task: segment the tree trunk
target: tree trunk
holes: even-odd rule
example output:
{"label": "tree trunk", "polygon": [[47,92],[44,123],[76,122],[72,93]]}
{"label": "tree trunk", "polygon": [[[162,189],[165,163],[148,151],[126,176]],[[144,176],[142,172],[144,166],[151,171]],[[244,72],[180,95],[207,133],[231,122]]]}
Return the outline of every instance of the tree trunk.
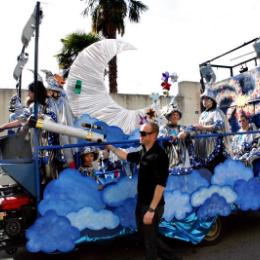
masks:
{"label": "tree trunk", "polygon": [[[109,68],[109,93],[118,93],[117,82],[117,58],[115,55],[109,62],[108,64]],[[115,36],[117,36],[115,27],[111,24],[108,24],[108,26],[106,29],[106,34],[104,34],[106,38],[111,39],[116,39],[117,37]]]}
{"label": "tree trunk", "polygon": [[109,65],[109,92],[112,93],[116,93],[118,92],[117,83],[117,57],[115,56],[110,60]]}

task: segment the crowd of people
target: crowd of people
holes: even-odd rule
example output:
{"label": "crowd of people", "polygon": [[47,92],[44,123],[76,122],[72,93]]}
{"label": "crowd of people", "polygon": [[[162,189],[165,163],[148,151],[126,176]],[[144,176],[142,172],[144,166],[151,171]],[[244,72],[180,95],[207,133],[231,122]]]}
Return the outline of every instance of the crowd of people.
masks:
{"label": "crowd of people", "polygon": [[[210,133],[222,133],[229,132],[228,122],[224,113],[218,108],[215,94],[211,88],[206,88],[200,97],[203,109],[198,123],[190,126],[184,126],[179,123],[183,115],[181,110],[175,103],[171,103],[167,111],[164,115],[167,120],[166,124],[160,127],[158,137],[170,137],[170,140],[163,142],[163,147],[169,158],[169,169],[197,167],[206,167],[212,172],[217,164],[224,161],[228,156],[234,159],[242,161],[248,165],[252,165],[253,161],[258,158],[259,151],[260,135],[251,133],[245,134],[245,132],[257,130],[256,126],[250,120],[250,116],[240,109],[236,116],[240,126],[238,134],[231,137],[214,137],[196,138],[196,136],[202,134],[206,135]],[[55,122],[61,123],[67,125],[73,125],[74,118],[68,102],[68,99],[63,89],[64,81],[57,75],[46,73],[47,88],[42,81],[37,81],[36,86],[32,82],[28,87],[28,93],[25,106],[22,106],[21,102],[17,96],[11,99],[9,111],[11,112],[9,122],[0,126],[0,132],[8,128],[11,134],[17,129],[20,131],[29,131],[33,139],[33,133],[27,126],[28,118],[34,114],[35,102],[38,104],[38,117],[48,117]],[[86,147],[83,152],[76,148],[57,150],[42,152],[41,157],[48,158],[44,166],[46,179],[52,179],[57,177],[59,171],[67,167],[78,167],[82,175],[93,176],[89,172],[82,169],[90,167],[93,172],[105,167],[107,171],[123,167],[117,158],[117,160],[109,158],[107,150],[96,152],[97,149],[92,147]],[[43,131],[40,132],[39,145],[56,145],[73,144],[77,143],[76,138]],[[88,166],[84,158],[91,155],[87,151],[92,151],[94,166]],[[75,155],[80,154],[80,158],[81,166],[75,164]],[[101,163],[96,163],[98,158]],[[37,87],[37,95],[34,94]],[[116,166],[114,161],[119,162]]]}
{"label": "crowd of people", "polygon": [[[240,125],[239,134],[232,137],[215,137],[195,138],[197,134],[220,133],[230,132],[225,114],[217,106],[216,96],[211,88],[206,88],[200,98],[204,110],[201,114],[198,123],[191,126],[180,125],[179,122],[182,117],[182,112],[175,103],[171,104],[168,110],[165,114],[167,121],[166,125],[160,126],[159,137],[171,137],[171,140],[163,143],[164,148],[169,158],[169,168],[186,168],[195,166],[192,158],[199,162],[203,162],[211,172],[217,164],[225,160],[227,155],[231,156],[232,158],[241,160],[250,165],[252,158],[252,152],[258,151],[259,143],[259,134],[240,134],[243,132],[257,130],[256,126],[250,122],[250,117],[242,110],[237,113],[237,119]],[[16,96],[11,99],[9,111],[11,112],[9,122],[0,126],[0,132],[8,128],[12,134],[15,128],[22,130],[27,129],[26,124],[28,118],[34,114],[34,103],[37,101],[39,117],[48,116],[53,121],[67,125],[73,125],[74,118],[68,102],[68,99],[63,89],[64,82],[58,75],[54,74],[46,73],[46,78],[47,86],[45,87],[42,81],[37,81],[37,100],[36,99],[34,82],[28,86],[28,95],[26,101],[26,106],[22,106],[20,101]],[[49,174],[51,179],[57,176],[57,171],[64,167],[75,167],[75,154],[79,154],[79,150],[75,148],[59,150],[53,150],[41,155],[51,159],[51,161],[60,166],[52,167],[55,171]],[[76,138],[42,131],[39,141],[40,145],[56,145],[73,144],[77,143]],[[110,168],[115,168],[107,158],[103,158],[103,162],[110,163]],[[192,155],[190,147],[192,146],[194,150]],[[100,158],[105,156],[101,153]]]}
{"label": "crowd of people", "polygon": [[170,136],[172,140],[164,143],[165,148],[170,160],[170,168],[183,167],[207,167],[212,173],[216,165],[224,161],[227,157],[242,161],[251,167],[254,160],[259,158],[260,148],[260,134],[250,132],[258,130],[254,123],[250,122],[250,117],[244,110],[238,110],[237,117],[237,121],[239,122],[240,128],[233,136],[225,136],[225,133],[230,133],[228,121],[222,110],[217,107],[216,97],[212,89],[206,88],[200,97],[202,105],[204,109],[199,118],[198,124],[187,126],[180,125],[179,122],[182,116],[182,112],[174,103],[165,114],[168,122],[161,130],[161,136],[166,137]]}
{"label": "crowd of people", "polygon": [[[30,84],[29,83],[25,106],[21,104],[21,100],[16,96],[11,98],[9,110],[10,111],[9,122],[5,123],[0,126],[0,132],[8,129],[8,134],[10,135],[18,133],[31,136],[29,138],[32,142],[32,149],[36,145],[49,146],[71,144],[77,144],[77,139],[76,138],[43,130],[38,131],[38,138],[36,138],[35,133],[29,126],[29,119],[35,116],[35,104],[37,101],[37,114],[38,118],[47,118],[55,122],[70,126],[72,127],[75,119],[70,108],[67,97],[63,89],[64,82],[59,79],[58,75],[53,75],[49,73],[46,73],[46,78],[47,86],[45,87],[42,80]],[[46,151],[41,150],[39,155],[40,165],[40,170],[42,178],[41,182],[44,186],[51,180],[57,178],[59,173],[66,168],[78,168],[80,173],[85,176],[95,177],[94,172],[102,168],[102,171],[118,169],[121,167],[120,163],[114,159],[109,161],[109,153],[105,150],[100,151],[94,147],[85,147],[84,149],[74,148],[46,150]],[[76,165],[77,157],[79,157],[80,164]],[[99,163],[97,163],[97,159],[99,159]]]}

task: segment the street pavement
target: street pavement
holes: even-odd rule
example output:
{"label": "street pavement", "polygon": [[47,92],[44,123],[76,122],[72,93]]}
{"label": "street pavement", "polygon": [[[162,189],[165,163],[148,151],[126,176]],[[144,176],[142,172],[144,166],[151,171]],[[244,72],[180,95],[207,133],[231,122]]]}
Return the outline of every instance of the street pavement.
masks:
{"label": "street pavement", "polygon": [[[207,246],[202,244],[198,245],[194,245],[180,241],[167,239],[165,241],[171,249],[172,254],[177,253],[184,260],[260,260],[260,212],[252,212],[233,215],[225,220],[225,231],[223,234],[222,240],[216,245]],[[3,251],[0,252],[0,260],[27,260],[58,259],[111,260],[140,260],[144,259],[144,252],[142,247],[134,238],[121,238],[103,243],[89,244],[83,245],[74,252],[67,254],[56,254],[52,255],[40,254],[32,254],[27,252],[23,247],[19,248],[17,253],[13,256],[9,256]]]}

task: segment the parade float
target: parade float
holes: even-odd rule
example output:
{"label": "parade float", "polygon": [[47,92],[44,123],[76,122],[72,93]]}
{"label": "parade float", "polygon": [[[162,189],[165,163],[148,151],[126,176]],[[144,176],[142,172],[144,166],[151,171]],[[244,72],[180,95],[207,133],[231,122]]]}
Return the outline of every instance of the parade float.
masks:
{"label": "parade float", "polygon": [[[120,168],[108,172],[103,166],[102,159],[96,179],[80,175],[77,169],[80,161],[77,151],[75,155],[76,167],[63,170],[43,188],[39,168],[44,163],[49,164],[47,159],[38,155],[43,151],[78,149],[88,146],[103,148],[108,142],[131,152],[139,148],[139,125],[149,120],[156,120],[160,125],[164,123],[161,108],[156,94],[151,95],[152,103],[151,107],[138,110],[128,110],[117,104],[107,93],[104,82],[104,71],[110,59],[123,51],[134,49],[129,43],[113,39],[98,41],[81,52],[72,65],[64,91],[74,117],[73,125],[55,123],[47,118],[38,118],[36,113],[29,121],[30,129],[41,129],[75,138],[78,143],[58,145],[33,145],[27,134],[19,133],[2,137],[0,141],[1,191],[1,199],[0,222],[1,226],[0,241],[1,248],[13,254],[17,245],[24,243],[28,251],[33,253],[40,252],[48,253],[69,252],[85,243],[113,239],[117,237],[130,235],[136,233],[135,211],[138,168],[123,161]],[[164,237],[186,241],[195,244],[205,241],[215,243],[221,236],[221,218],[238,211],[257,211],[260,207],[260,184],[258,175],[259,171],[247,166],[244,162],[230,158],[216,166],[212,172],[207,169],[207,164],[216,158],[219,152],[219,141],[209,157],[199,161],[193,153],[194,149],[189,149],[190,165],[169,169],[170,173],[165,191],[165,211],[159,227],[160,234]],[[247,99],[243,106],[254,106],[252,117],[259,128],[260,103],[259,98],[259,82],[260,68],[250,71],[231,78],[223,82],[213,84],[213,89],[217,95],[218,103],[225,107],[225,111],[234,132],[237,125],[233,112],[238,106],[237,102],[242,94]],[[39,21],[42,14],[38,3],[23,33],[23,41],[24,47],[20,56],[20,64],[15,71],[15,76],[19,81],[25,61],[24,51],[34,32],[36,40],[35,47],[37,51]],[[175,83],[178,75],[165,72],[162,75],[163,94],[168,97],[170,88],[169,77]],[[38,80],[37,54],[35,58],[34,79]],[[230,133],[214,133],[210,136],[223,137],[234,134]],[[258,158],[260,146],[257,146],[253,152],[254,158]],[[169,141],[171,138],[160,138],[160,142]],[[199,135],[192,138],[208,138],[208,136]],[[101,182],[103,186],[102,190],[98,189]]]}

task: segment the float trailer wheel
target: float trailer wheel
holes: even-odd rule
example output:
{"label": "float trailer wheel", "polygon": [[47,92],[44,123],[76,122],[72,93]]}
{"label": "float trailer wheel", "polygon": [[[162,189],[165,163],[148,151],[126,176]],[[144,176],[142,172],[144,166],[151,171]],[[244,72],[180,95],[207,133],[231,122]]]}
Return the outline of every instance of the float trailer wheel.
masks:
{"label": "float trailer wheel", "polygon": [[211,229],[205,237],[202,243],[204,245],[214,245],[218,243],[222,239],[223,231],[223,221],[218,217],[213,225]]}
{"label": "float trailer wheel", "polygon": [[12,238],[13,237],[17,237],[15,236],[21,235],[22,228],[20,220],[16,218],[11,218],[13,219],[8,219],[6,220],[4,229],[7,235]]}
{"label": "float trailer wheel", "polygon": [[12,247],[5,249],[5,251],[8,255],[12,255],[17,254],[15,253],[19,250],[18,249],[17,247]]}

